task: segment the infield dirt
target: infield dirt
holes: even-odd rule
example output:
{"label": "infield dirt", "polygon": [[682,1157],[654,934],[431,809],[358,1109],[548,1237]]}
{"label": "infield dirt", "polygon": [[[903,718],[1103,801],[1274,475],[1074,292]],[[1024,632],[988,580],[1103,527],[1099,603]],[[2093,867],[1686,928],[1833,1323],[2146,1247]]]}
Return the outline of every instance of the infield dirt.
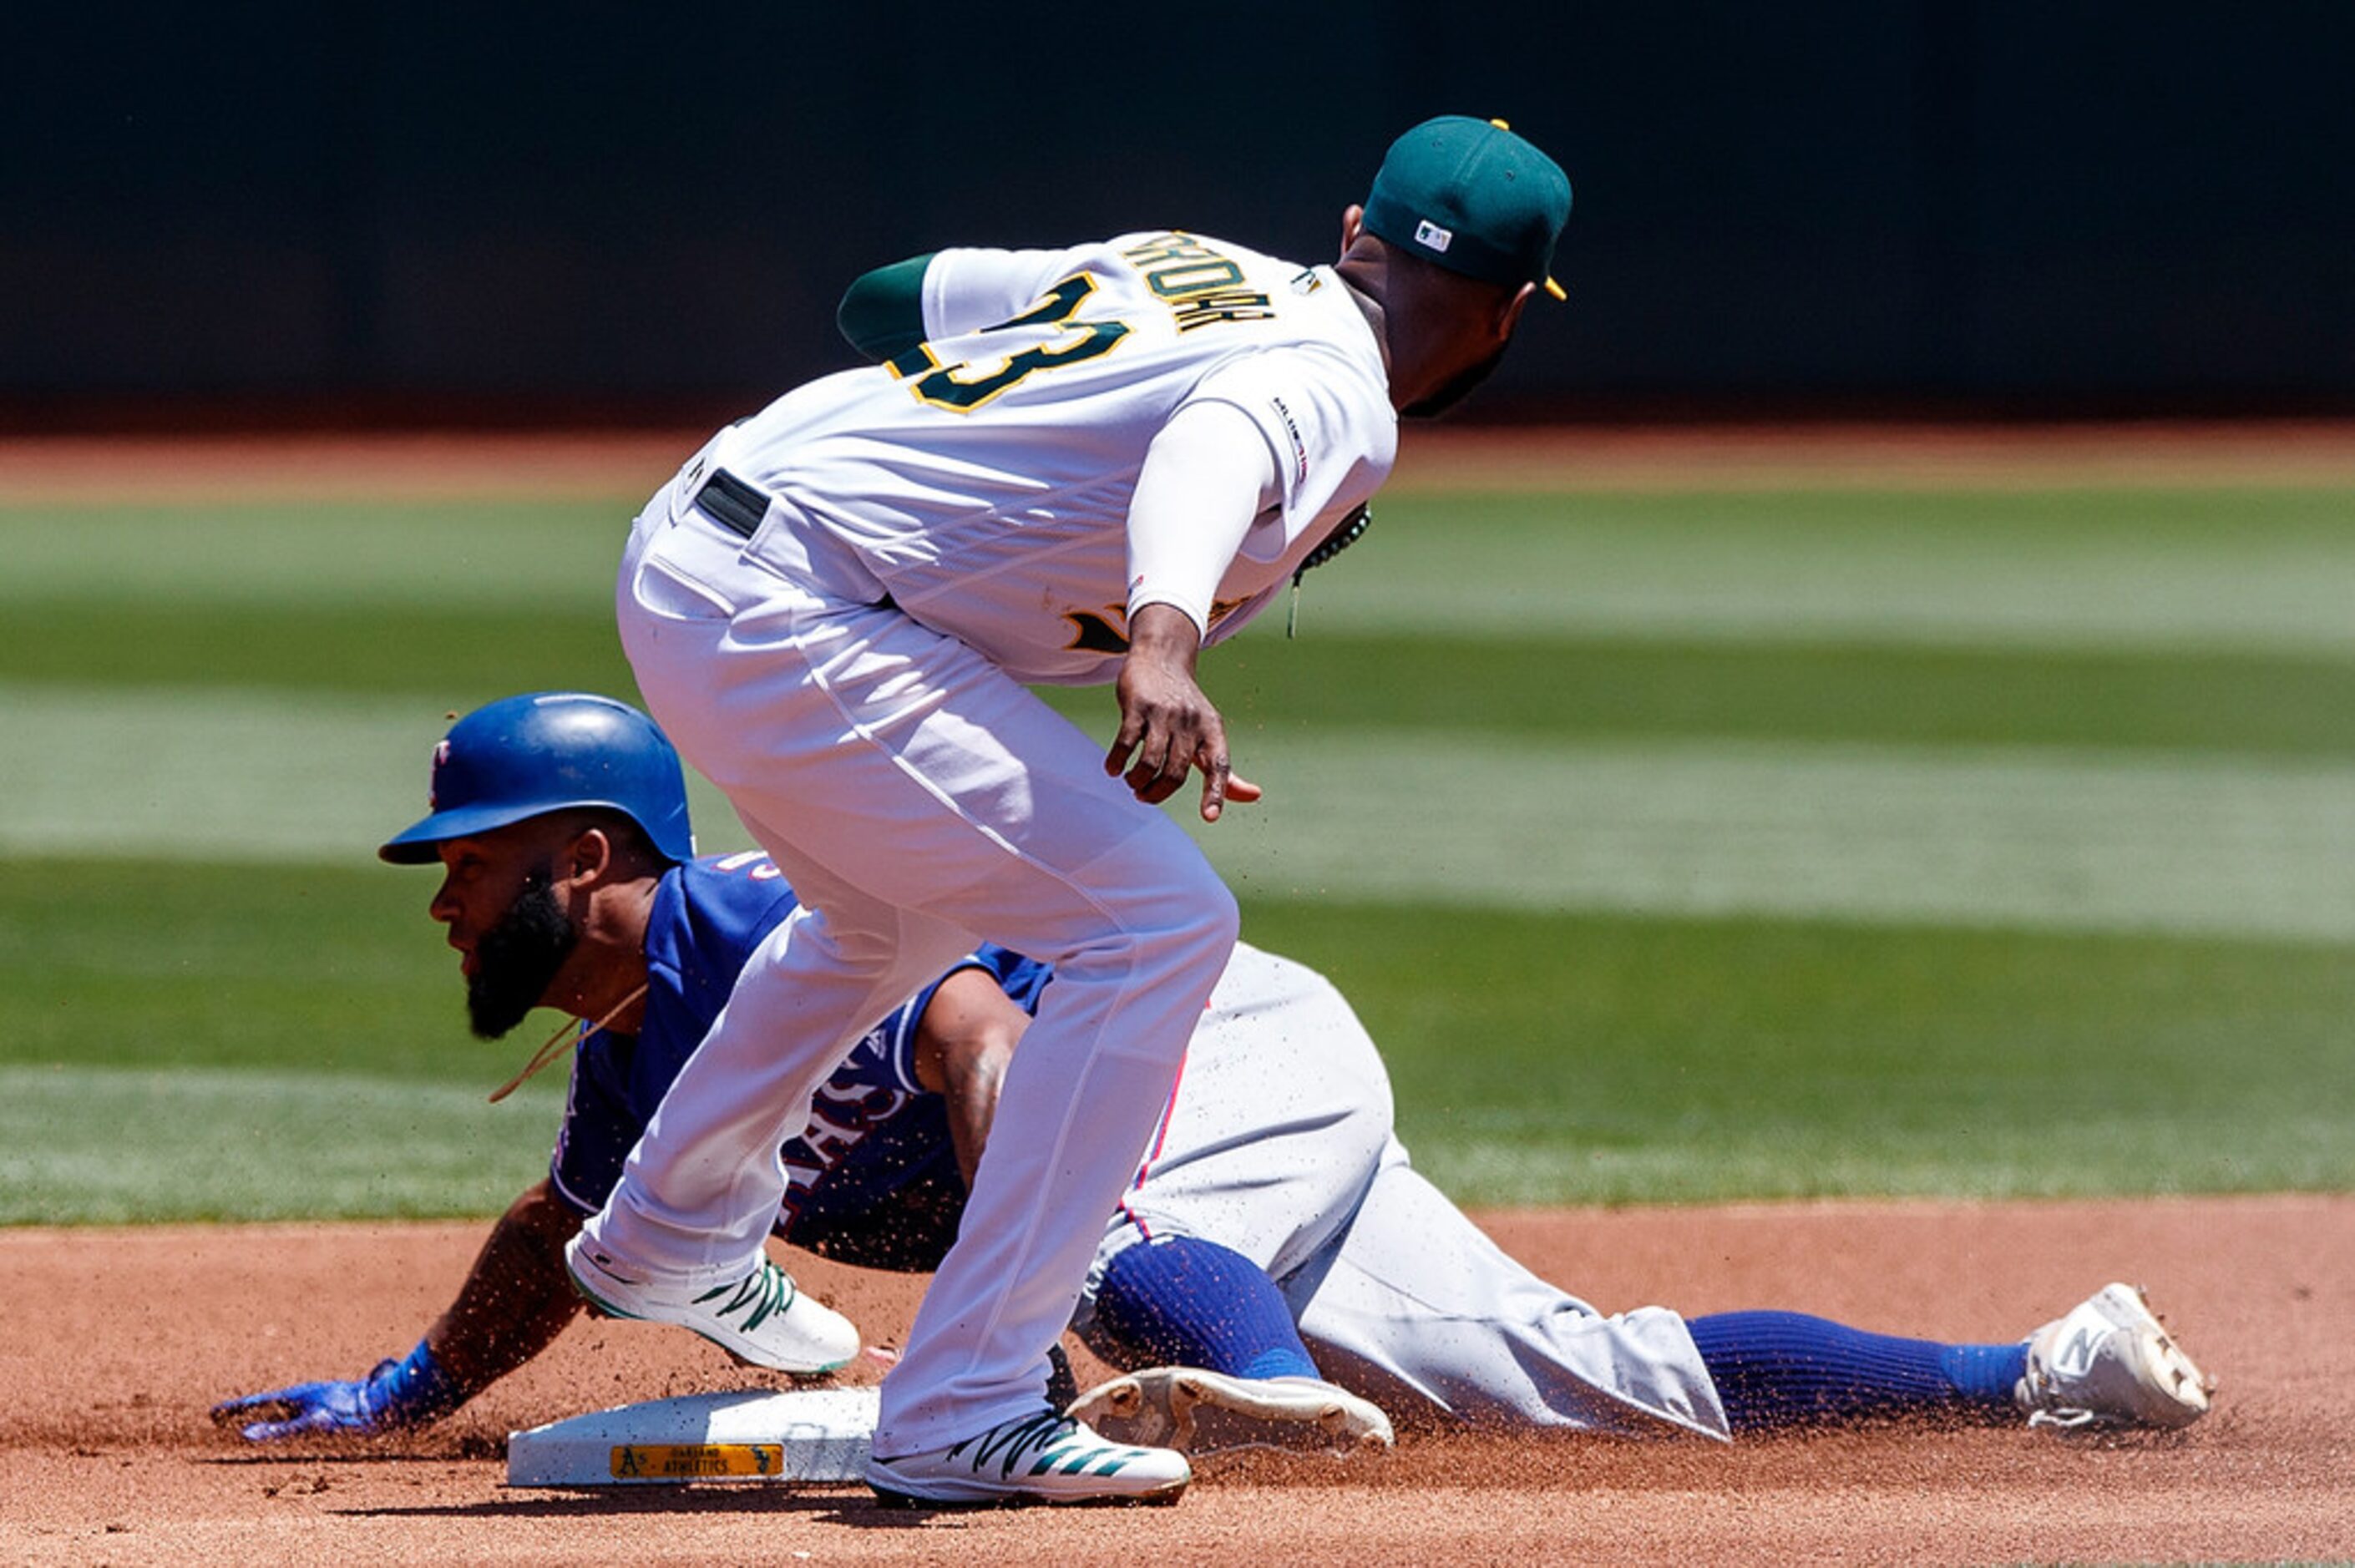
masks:
{"label": "infield dirt", "polygon": [[[745,1384],[748,1375],[687,1334],[646,1325],[580,1320],[549,1353],[433,1431],[393,1440],[252,1449],[207,1420],[213,1400],[311,1377],[350,1377],[407,1347],[448,1298],[485,1227],[478,1223],[0,1232],[0,1558],[12,1563],[1900,1563],[2281,1561],[2355,1557],[2355,1197],[2289,1196],[2094,1204],[1843,1204],[1493,1213],[1481,1218],[1510,1251],[1607,1310],[1656,1300],[1692,1313],[1762,1305],[1816,1311],[1868,1328],[1967,1340],[2019,1336],[2113,1277],[2139,1281],[2221,1387],[2213,1414],[2182,1435],[2085,1439],[2018,1428],[1890,1428],[1733,1446],[1404,1432],[1395,1455],[1369,1463],[1244,1456],[1209,1461],[1187,1499],[1168,1510],[911,1514],[880,1511],[861,1488],[708,1487],[571,1494],[506,1489],[502,1455],[507,1431],[613,1403]],[[887,1345],[905,1331],[922,1282],[788,1256],[797,1274]]]}

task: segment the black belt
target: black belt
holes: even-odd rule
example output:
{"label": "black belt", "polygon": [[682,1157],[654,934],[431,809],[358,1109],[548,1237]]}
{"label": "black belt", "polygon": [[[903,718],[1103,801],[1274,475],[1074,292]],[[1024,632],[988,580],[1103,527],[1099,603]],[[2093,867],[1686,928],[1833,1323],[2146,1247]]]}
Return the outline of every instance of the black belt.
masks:
{"label": "black belt", "polygon": [[756,534],[765,517],[771,501],[766,493],[723,469],[715,470],[698,493],[693,504],[716,521],[749,540]]}
{"label": "black belt", "polygon": [[[756,535],[765,518],[772,500],[767,493],[723,469],[715,469],[698,492],[691,504],[748,541]],[[894,603],[887,592],[873,602],[887,607]]]}

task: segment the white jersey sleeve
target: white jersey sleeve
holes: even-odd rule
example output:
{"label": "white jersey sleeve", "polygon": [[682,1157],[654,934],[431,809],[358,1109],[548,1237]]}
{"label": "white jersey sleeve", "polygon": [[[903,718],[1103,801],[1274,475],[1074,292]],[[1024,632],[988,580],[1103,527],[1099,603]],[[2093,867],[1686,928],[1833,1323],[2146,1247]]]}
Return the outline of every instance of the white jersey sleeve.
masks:
{"label": "white jersey sleeve", "polygon": [[1281,492],[1282,530],[1258,529],[1242,552],[1248,559],[1274,559],[1331,512],[1337,496],[1366,488],[1369,461],[1362,433],[1369,421],[1391,418],[1386,401],[1378,410],[1367,406],[1362,387],[1325,373],[1315,354],[1241,355],[1220,366],[1198,387],[1188,404],[1217,400],[1252,418],[1276,459]]}
{"label": "white jersey sleeve", "polygon": [[926,338],[943,341],[986,329],[1015,317],[1039,301],[1068,270],[1071,256],[1065,250],[956,248],[938,251],[927,265],[921,292]]}
{"label": "white jersey sleeve", "polygon": [[1256,423],[1223,400],[1194,399],[1182,406],[1149,446],[1129,509],[1128,618],[1148,604],[1169,604],[1187,615],[1207,638],[1219,586],[1244,544],[1248,531],[1280,495],[1275,463]]}

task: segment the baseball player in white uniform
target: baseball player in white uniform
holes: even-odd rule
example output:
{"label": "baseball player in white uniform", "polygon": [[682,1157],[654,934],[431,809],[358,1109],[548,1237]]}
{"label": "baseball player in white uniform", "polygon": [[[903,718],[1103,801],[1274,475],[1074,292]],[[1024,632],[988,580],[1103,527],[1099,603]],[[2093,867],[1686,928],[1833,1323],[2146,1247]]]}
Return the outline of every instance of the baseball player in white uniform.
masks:
{"label": "baseball player in white uniform", "polygon": [[[1362,508],[1392,464],[1396,414],[1444,407],[1495,364],[1548,270],[1571,195],[1558,166],[1501,125],[1452,116],[1421,124],[1391,146],[1364,207],[1346,210],[1339,262],[1304,268],[1226,242],[1164,230],[1056,251],[946,250],[921,268],[919,341],[876,366],[813,382],[718,436],[654,497],[630,534],[616,592],[622,641],[648,705],[684,755],[716,782],[805,902],[749,963],[722,1014],[640,1140],[613,1196],[567,1250],[575,1284],[606,1310],[710,1330],[717,1304],[776,1296],[761,1246],[783,1195],[777,1150],[862,1029],[982,939],[1051,963],[1057,978],[1009,1074],[962,1225],[886,1386],[868,1480],[888,1501],[1174,1500],[1191,1475],[1177,1452],[1108,1444],[1048,1407],[1048,1355],[1087,1274],[1100,1222],[1143,1150],[1187,1041],[1235,942],[1236,905],[1188,836],[1156,808],[1200,769],[1204,819],[1258,791],[1231,772],[1220,715],[1193,678],[1199,648],[1237,630]],[[1108,754],[1026,691],[1024,682],[1114,683],[1121,716]]]}

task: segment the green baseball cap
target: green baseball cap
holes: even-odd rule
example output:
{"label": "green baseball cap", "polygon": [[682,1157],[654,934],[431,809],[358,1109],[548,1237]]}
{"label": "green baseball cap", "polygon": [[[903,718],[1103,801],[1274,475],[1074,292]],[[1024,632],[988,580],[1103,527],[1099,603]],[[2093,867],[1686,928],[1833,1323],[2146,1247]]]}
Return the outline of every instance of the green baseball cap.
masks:
{"label": "green baseball cap", "polygon": [[1560,166],[1499,120],[1443,115],[1415,126],[1391,145],[1364,205],[1364,228],[1383,240],[1462,275],[1503,284],[1539,283],[1558,301],[1567,296],[1550,273],[1554,247],[1572,207],[1572,186]]}

